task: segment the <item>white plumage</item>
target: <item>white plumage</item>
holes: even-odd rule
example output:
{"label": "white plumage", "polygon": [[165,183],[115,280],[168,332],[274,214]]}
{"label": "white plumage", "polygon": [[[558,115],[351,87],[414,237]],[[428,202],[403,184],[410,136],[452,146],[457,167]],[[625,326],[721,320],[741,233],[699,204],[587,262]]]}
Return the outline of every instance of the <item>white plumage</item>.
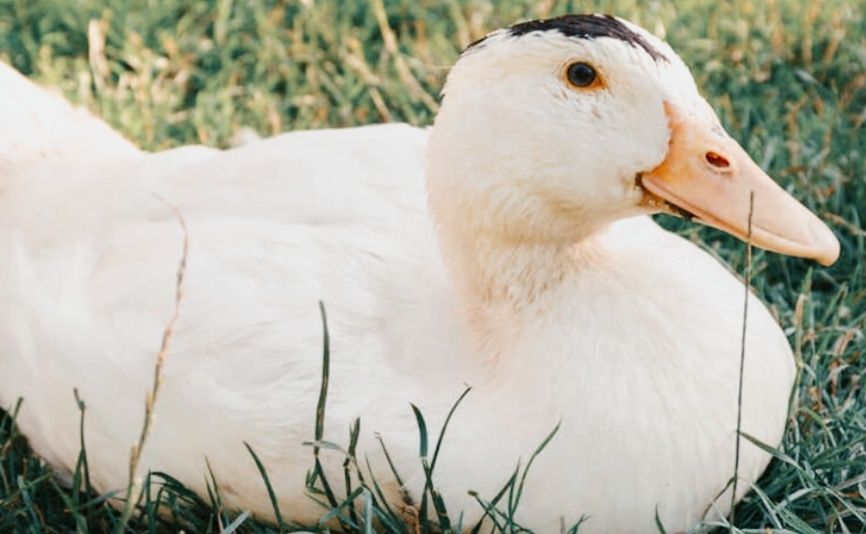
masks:
{"label": "white plumage", "polygon": [[[653,530],[656,510],[670,532],[687,529],[703,516],[727,513],[730,496],[714,500],[732,475],[743,290],[740,282],[707,253],[652,223],[633,176],[664,161],[670,136],[662,101],[714,120],[685,67],[665,43],[629,25],[669,59],[659,62],[634,44],[610,37],[578,38],[554,31],[493,35],[465,55],[452,71],[433,133],[401,124],[290,133],[231,150],[185,147],[159,153],[142,153],[98,121],[35,87],[5,66],[0,69],[0,114],[20,125],[0,137],[0,335],[0,406],[25,398],[18,422],[37,452],[59,468],[72,468],[79,450],[75,387],[88,405],[86,438],[92,476],[101,492],[126,487],[130,446],[136,441],[161,333],[172,314],[176,273],[183,235],[170,206],[176,207],[188,224],[189,250],[185,292],[142,467],[167,472],[204,494],[207,457],[227,505],[269,516],[270,502],[243,441],[249,441],[267,468],[286,516],[315,521],[322,510],[304,495],[304,476],[311,463],[311,451],[301,443],[312,438],[321,367],[322,332],[317,301],[327,307],[333,346],[325,439],[345,443],[352,418],[361,417],[360,457],[368,456],[379,481],[391,479],[373,434],[381,433],[413,496],[423,488],[411,402],[418,404],[436,429],[465,383],[474,386],[446,436],[435,480],[452,510],[464,509],[468,524],[482,512],[467,491],[490,498],[560,420],[562,429],[534,465],[517,520],[541,533],[590,515],[581,532],[632,532]],[[795,367],[786,338],[762,303],[750,299],[742,430],[773,446],[781,440]],[[561,66],[574,58],[593,63],[607,86],[594,93],[571,90],[559,75]],[[741,463],[741,495],[766,467],[769,455],[744,442]],[[327,469],[340,474],[342,457],[325,452]],[[390,481],[385,490],[396,499],[398,485]]]}

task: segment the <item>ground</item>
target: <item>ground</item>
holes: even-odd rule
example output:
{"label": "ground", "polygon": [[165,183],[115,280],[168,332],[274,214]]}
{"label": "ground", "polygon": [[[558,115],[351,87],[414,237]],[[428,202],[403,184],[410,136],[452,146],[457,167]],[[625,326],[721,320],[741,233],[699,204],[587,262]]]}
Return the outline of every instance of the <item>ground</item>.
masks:
{"label": "ground", "polygon": [[[431,124],[446,69],[464,46],[495,28],[521,20],[572,12],[610,12],[637,22],[667,39],[693,69],[696,79],[729,130],[764,168],[832,226],[842,243],[842,260],[830,268],[757,250],[752,260],[753,285],[779,318],[795,350],[801,370],[785,439],[768,471],[736,511],[733,528],[745,531],[866,532],[866,391],[861,387],[866,369],[866,271],[866,130],[866,0],[729,0],[633,1],[481,0],[264,0],[259,2],[168,0],[0,0],[0,58],[41,82],[59,87],[74,101],[94,111],[145,149],[160,149],[187,143],[227,146],[245,129],[268,135],[287,130],[402,120],[419,125]],[[131,531],[277,531],[236,511],[221,509],[218,495],[200,501],[166,475],[154,476],[152,484],[166,483],[161,502],[170,512],[156,519],[154,502],[142,502],[127,525],[102,497],[60,485],[16,432],[12,416],[0,416],[0,532]],[[376,499],[374,484],[352,496],[361,514],[342,509],[344,530],[402,532],[448,530],[446,519],[421,524],[413,507],[393,502],[393,511]],[[713,230],[665,220],[665,224],[715,253],[740,273],[745,265],[744,245]],[[498,504],[500,531],[515,531],[505,504]],[[365,523],[363,511],[378,518]]]}

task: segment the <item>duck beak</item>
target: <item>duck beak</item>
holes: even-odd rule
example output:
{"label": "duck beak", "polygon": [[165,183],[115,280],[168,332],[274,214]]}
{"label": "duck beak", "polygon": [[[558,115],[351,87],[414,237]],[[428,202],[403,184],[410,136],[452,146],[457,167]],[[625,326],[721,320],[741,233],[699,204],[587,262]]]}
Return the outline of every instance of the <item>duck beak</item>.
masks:
{"label": "duck beak", "polygon": [[[690,216],[699,222],[719,229],[762,248],[789,255],[814,259],[826,266],[833,264],[839,256],[840,246],[834,234],[822,221],[775,182],[755,163],[737,142],[732,139],[715,123],[685,113],[666,101],[664,105],[671,132],[667,156],[659,166],[638,178],[645,191],[644,204],[682,215]],[[750,237],[749,232],[750,208],[752,195],[754,199]]]}

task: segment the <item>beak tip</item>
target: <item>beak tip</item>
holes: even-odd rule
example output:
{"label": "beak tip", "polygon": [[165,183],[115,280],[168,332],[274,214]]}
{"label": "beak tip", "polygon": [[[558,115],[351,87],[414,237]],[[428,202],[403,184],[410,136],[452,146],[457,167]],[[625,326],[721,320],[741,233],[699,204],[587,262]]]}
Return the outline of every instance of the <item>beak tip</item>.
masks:
{"label": "beak tip", "polygon": [[840,243],[831,229],[822,223],[822,230],[816,238],[817,243],[816,252],[814,259],[823,266],[828,267],[834,264],[838,259],[840,255]]}
{"label": "beak tip", "polygon": [[828,246],[815,258],[823,267],[828,267],[834,264],[838,259],[840,255],[840,244],[834,237],[832,243],[828,243]]}

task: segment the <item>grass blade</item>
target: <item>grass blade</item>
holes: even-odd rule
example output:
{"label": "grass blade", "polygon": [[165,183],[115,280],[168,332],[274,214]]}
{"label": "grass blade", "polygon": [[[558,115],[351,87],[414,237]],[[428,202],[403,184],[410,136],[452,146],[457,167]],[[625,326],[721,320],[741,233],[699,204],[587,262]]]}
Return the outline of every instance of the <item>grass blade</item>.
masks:
{"label": "grass blade", "polygon": [[281,533],[286,532],[285,525],[280,509],[277,497],[267,474],[265,467],[253,449],[248,442],[244,441],[244,444],[253,459],[265,485],[279,530]]}

